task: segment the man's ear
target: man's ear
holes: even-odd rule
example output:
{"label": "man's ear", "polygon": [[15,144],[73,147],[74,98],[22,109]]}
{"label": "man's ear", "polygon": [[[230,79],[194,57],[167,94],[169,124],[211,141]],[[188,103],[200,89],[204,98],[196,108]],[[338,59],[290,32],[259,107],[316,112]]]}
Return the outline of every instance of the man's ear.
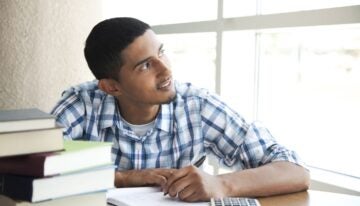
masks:
{"label": "man's ear", "polygon": [[103,91],[108,94],[112,95],[113,96],[117,96],[121,95],[121,88],[118,82],[112,79],[100,79],[98,82],[98,87]]}

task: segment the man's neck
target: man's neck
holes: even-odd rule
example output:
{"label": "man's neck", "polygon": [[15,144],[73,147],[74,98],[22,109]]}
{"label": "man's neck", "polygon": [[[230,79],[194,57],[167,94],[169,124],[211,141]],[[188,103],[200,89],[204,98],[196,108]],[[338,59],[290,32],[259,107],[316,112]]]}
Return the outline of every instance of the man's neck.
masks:
{"label": "man's neck", "polygon": [[128,122],[135,125],[139,125],[148,123],[154,120],[156,117],[160,108],[160,105],[140,105],[142,106],[131,104],[127,104],[118,100],[118,105],[120,113],[123,119],[124,119]]}

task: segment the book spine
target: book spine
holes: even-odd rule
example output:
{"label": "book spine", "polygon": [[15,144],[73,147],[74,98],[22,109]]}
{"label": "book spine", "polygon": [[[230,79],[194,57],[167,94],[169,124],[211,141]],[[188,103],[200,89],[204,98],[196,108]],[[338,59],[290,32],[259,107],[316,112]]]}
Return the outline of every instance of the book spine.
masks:
{"label": "book spine", "polygon": [[23,176],[0,174],[0,194],[2,194],[16,200],[32,201],[33,186],[33,182],[34,178]]}
{"label": "book spine", "polygon": [[31,154],[33,155],[28,155],[18,156],[12,157],[0,158],[0,173],[4,174],[21,175],[31,176],[38,177],[44,177],[44,166],[46,157],[38,154]]}

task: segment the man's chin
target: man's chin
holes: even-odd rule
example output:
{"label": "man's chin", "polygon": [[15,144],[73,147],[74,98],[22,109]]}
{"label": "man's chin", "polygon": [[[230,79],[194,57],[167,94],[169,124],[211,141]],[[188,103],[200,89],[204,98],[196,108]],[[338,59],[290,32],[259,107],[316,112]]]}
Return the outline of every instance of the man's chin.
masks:
{"label": "man's chin", "polygon": [[175,100],[176,98],[176,93],[175,92],[169,96],[168,99],[161,103],[164,104],[168,104]]}

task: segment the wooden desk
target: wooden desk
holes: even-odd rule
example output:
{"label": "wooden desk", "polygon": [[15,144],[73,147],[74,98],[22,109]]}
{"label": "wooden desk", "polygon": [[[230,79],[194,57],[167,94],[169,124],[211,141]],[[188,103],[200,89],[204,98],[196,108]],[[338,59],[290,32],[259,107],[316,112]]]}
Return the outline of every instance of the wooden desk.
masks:
{"label": "wooden desk", "polygon": [[259,200],[262,206],[360,206],[360,196],[344,195],[344,194],[324,192],[319,191],[309,190],[310,191],[290,194],[261,198]]}
{"label": "wooden desk", "polygon": [[[261,198],[257,198],[262,206],[360,206],[360,196],[355,196],[347,195],[336,193],[323,192],[319,191],[309,190],[310,191],[274,196]],[[128,205],[135,205],[133,206],[142,205],[156,206],[161,205],[179,205],[208,206],[211,204],[207,202],[193,203],[185,203],[177,201],[172,202],[169,199],[165,200],[162,192],[156,192],[149,196],[145,195],[140,201],[136,198],[129,196],[129,191],[121,191],[121,193],[118,193],[117,198],[124,199],[128,199]],[[113,195],[124,189],[117,189],[112,191]],[[148,193],[149,190],[142,192]],[[136,194],[141,194],[141,192]],[[107,205],[110,206],[110,204]]]}

